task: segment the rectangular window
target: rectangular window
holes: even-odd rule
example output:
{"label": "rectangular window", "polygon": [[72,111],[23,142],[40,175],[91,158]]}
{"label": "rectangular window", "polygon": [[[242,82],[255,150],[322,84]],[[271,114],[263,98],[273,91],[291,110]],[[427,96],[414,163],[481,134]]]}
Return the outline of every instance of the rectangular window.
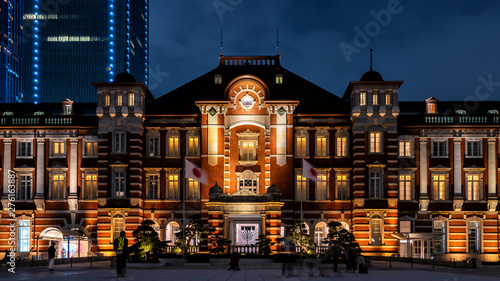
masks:
{"label": "rectangular window", "polygon": [[171,157],[177,157],[180,155],[179,152],[179,137],[177,136],[169,136],[168,139],[168,156]]}
{"label": "rectangular window", "polygon": [[168,179],[168,192],[167,199],[174,200],[178,200],[180,199],[179,190],[179,178],[178,174],[169,174]]}
{"label": "rectangular window", "polygon": [[307,137],[305,136],[297,136],[296,139],[296,156],[300,157],[304,157],[307,156]]}
{"label": "rectangular window", "polygon": [[188,139],[188,156],[199,156],[199,137],[197,136],[189,136]]}
{"label": "rectangular window", "polygon": [[321,157],[323,156],[327,156],[327,137],[325,136],[317,136],[316,139],[316,155]]}
{"label": "rectangular window", "polygon": [[110,106],[110,96],[111,95],[107,94],[102,97],[104,97],[103,106]]}
{"label": "rectangular window", "polygon": [[97,199],[98,186],[97,183],[97,174],[86,174],[84,178],[85,182],[84,183],[84,194],[83,199],[87,200],[96,199]]}
{"label": "rectangular window", "polygon": [[158,199],[160,198],[159,189],[159,178],[158,174],[150,174],[148,180],[148,199]]}
{"label": "rectangular window", "polygon": [[119,93],[116,97],[116,106],[122,106],[123,100],[123,96],[120,94]]}
{"label": "rectangular window", "polygon": [[467,144],[467,156],[482,156],[480,145],[480,141],[468,141]]}
{"label": "rectangular window", "polygon": [[64,200],[65,198],[65,178],[63,174],[53,174],[51,179],[52,183],[52,200]]}
{"label": "rectangular window", "polygon": [[370,189],[369,196],[372,198],[382,198],[382,173],[380,172],[370,172]]}
{"label": "rectangular window", "polygon": [[31,246],[31,231],[30,220],[19,220],[18,223],[18,239],[17,244],[18,242],[18,247],[17,251],[20,252],[30,252]]}
{"label": "rectangular window", "polygon": [[242,156],[241,160],[244,161],[254,161],[256,160],[255,155],[255,150],[254,143],[252,142],[243,142],[242,147]]}
{"label": "rectangular window", "polygon": [[446,200],[446,175],[444,174],[434,174],[433,177],[433,199],[436,200]]}
{"label": "rectangular window", "polygon": [[378,246],[382,245],[382,235],[381,230],[382,230],[381,226],[382,222],[382,220],[378,215],[371,218],[371,245]]}
{"label": "rectangular window", "polygon": [[71,111],[72,105],[64,105],[63,108],[63,113],[64,115],[68,115],[72,114],[72,109]]}
{"label": "rectangular window", "polygon": [[442,234],[440,235],[435,237],[433,245],[433,253],[446,253],[446,243],[447,245],[446,239],[447,235],[446,228],[446,222],[444,221],[440,221],[436,220],[433,224],[433,232],[435,233]]}
{"label": "rectangular window", "polygon": [[114,198],[124,198],[126,197],[125,188],[125,173],[123,172],[115,172],[114,175]]}
{"label": "rectangular window", "polygon": [[446,141],[433,141],[432,154],[433,156],[438,157],[443,157],[447,155],[446,152]]}
{"label": "rectangular window", "polygon": [[337,156],[340,157],[344,157],[348,156],[347,153],[347,137],[345,136],[338,136],[336,139],[336,146]]}
{"label": "rectangular window", "polygon": [[222,82],[222,75],[218,74],[217,74],[214,76],[214,80],[215,84],[221,84]]}
{"label": "rectangular window", "polygon": [[19,191],[18,198],[20,200],[30,200],[31,198],[31,185],[32,181],[31,179],[31,175],[20,175],[19,184]]}
{"label": "rectangular window", "polygon": [[59,157],[65,156],[65,142],[63,141],[53,141],[52,144],[52,156]]}
{"label": "rectangular window", "polygon": [[360,106],[365,106],[366,104],[366,92],[360,92]]}
{"label": "rectangular window", "polygon": [[481,232],[480,225],[479,221],[470,221],[467,223],[468,227],[468,253],[480,253],[481,249]]}
{"label": "rectangular window", "polygon": [[349,200],[350,198],[349,193],[349,189],[348,174],[338,174],[336,178],[336,199],[339,200]]}
{"label": "rectangular window", "polygon": [[403,141],[399,141],[399,156],[402,157],[411,157],[412,155],[412,141],[409,141],[405,140]]}
{"label": "rectangular window", "polygon": [[133,93],[129,93],[128,96],[128,106],[135,106],[135,94]]}
{"label": "rectangular window", "polygon": [[98,146],[98,142],[96,141],[85,141],[84,146],[84,156],[91,157],[97,157],[98,153],[97,146]]}
{"label": "rectangular window", "polygon": [[326,173],[321,173],[317,175],[316,190],[316,200],[328,200],[328,178]]}
{"label": "rectangular window", "polygon": [[306,178],[302,176],[302,172],[296,174],[296,200],[308,200],[308,193],[307,182],[307,178]]}
{"label": "rectangular window", "polygon": [[197,181],[193,179],[187,179],[188,189],[188,200],[199,200],[200,198],[200,192],[199,185],[198,181]]}
{"label": "rectangular window", "polygon": [[160,156],[159,149],[159,137],[157,136],[150,136],[149,139],[149,156],[153,157],[156,156]]}
{"label": "rectangular window", "polygon": [[391,105],[392,103],[391,98],[391,94],[387,93],[385,95],[385,104],[387,105]]}
{"label": "rectangular window", "polygon": [[412,175],[410,174],[403,174],[399,175],[399,200],[412,200],[413,191],[412,186]]}
{"label": "rectangular window", "polygon": [[428,103],[427,106],[427,113],[436,113],[436,104],[432,103]]}
{"label": "rectangular window", "polygon": [[32,151],[32,142],[30,141],[26,141],[20,140],[18,144],[18,156],[23,157],[31,157],[33,156]]}
{"label": "rectangular window", "polygon": [[118,153],[124,153],[126,152],[125,145],[125,139],[126,133],[124,132],[115,132],[115,152]]}
{"label": "rectangular window", "polygon": [[379,105],[379,101],[378,97],[379,98],[378,94],[374,94],[372,95],[373,99],[373,105]]}
{"label": "rectangular window", "polygon": [[283,84],[283,75],[281,74],[276,74],[276,84]]}
{"label": "rectangular window", "polygon": [[373,153],[378,153],[382,152],[382,133],[380,132],[370,132],[370,152]]}
{"label": "rectangular window", "polygon": [[480,200],[480,175],[478,174],[475,174],[471,175],[467,175],[467,200]]}

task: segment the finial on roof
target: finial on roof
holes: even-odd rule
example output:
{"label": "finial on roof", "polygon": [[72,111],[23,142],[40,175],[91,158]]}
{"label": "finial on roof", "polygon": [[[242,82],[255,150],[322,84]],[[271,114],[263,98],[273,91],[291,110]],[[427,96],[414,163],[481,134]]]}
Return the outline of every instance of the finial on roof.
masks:
{"label": "finial on roof", "polygon": [[221,34],[220,49],[220,56],[223,56],[223,35],[222,31],[223,31],[221,28]]}
{"label": "finial on roof", "polygon": [[276,54],[279,55],[279,29],[277,29],[277,36],[276,47],[277,45],[276,50]]}
{"label": "finial on roof", "polygon": [[372,68],[372,59],[373,49],[370,49],[370,71],[374,70]]}
{"label": "finial on roof", "polygon": [[123,72],[126,73],[127,71],[127,51],[126,49],[122,52],[124,52],[124,68]]}

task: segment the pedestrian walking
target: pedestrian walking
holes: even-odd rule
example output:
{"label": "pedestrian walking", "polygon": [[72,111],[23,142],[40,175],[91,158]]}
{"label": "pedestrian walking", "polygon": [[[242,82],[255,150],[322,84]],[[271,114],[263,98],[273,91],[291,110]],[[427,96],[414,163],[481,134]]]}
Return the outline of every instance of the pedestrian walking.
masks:
{"label": "pedestrian walking", "polygon": [[126,235],[125,231],[121,231],[120,233],[120,237],[116,238],[114,242],[114,249],[116,252],[116,259],[117,277],[126,277],[126,262],[128,255],[128,239],[124,236]]}
{"label": "pedestrian walking", "polygon": [[49,271],[53,271],[55,269],[53,269],[55,258],[56,249],[55,246],[55,242],[52,242],[50,247],[48,249],[48,257],[49,267]]}

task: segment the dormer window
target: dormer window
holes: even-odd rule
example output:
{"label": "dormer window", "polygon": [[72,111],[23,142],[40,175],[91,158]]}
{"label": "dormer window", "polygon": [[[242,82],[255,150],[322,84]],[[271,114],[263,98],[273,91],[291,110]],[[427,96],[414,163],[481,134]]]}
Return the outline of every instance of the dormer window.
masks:
{"label": "dormer window", "polygon": [[276,84],[283,84],[283,75],[281,74],[276,74]]}
{"label": "dormer window", "polygon": [[3,116],[13,116],[14,115],[13,112],[9,111],[5,111],[7,112],[3,112]]}
{"label": "dormer window", "polygon": [[426,113],[437,113],[437,104],[438,100],[436,98],[432,97],[430,98],[425,100],[426,104]]}
{"label": "dormer window", "polygon": [[221,84],[222,82],[222,75],[218,74],[216,74],[214,78],[215,85],[216,84]]}
{"label": "dormer window", "polygon": [[63,113],[64,115],[68,115],[72,113],[72,106],[70,105],[64,105],[63,109]]}
{"label": "dormer window", "polygon": [[61,102],[62,104],[63,109],[62,114],[65,115],[69,115],[73,113],[72,107],[73,105],[73,101],[69,100],[70,99],[66,99]]}
{"label": "dormer window", "polygon": [[464,110],[456,110],[456,114],[461,114],[462,115],[466,114],[466,111]]}
{"label": "dormer window", "polygon": [[488,110],[487,114],[499,114],[499,111],[497,110]]}
{"label": "dormer window", "polygon": [[36,113],[35,111],[33,115],[36,116],[42,116],[46,114],[42,111],[36,111]]}

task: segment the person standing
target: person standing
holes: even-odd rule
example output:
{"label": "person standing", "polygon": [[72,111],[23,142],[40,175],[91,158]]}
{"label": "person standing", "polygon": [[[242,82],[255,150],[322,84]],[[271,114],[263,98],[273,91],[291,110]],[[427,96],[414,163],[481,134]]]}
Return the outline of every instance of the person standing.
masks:
{"label": "person standing", "polygon": [[114,249],[116,252],[116,259],[117,277],[126,277],[125,273],[126,267],[126,262],[128,254],[128,239],[124,236],[126,235],[125,231],[121,231],[120,233],[120,237],[116,238],[114,242]]}
{"label": "person standing", "polygon": [[56,250],[55,247],[55,242],[52,242],[50,247],[48,249],[48,255],[49,267],[49,271],[53,271],[54,270],[53,268],[55,257]]}

